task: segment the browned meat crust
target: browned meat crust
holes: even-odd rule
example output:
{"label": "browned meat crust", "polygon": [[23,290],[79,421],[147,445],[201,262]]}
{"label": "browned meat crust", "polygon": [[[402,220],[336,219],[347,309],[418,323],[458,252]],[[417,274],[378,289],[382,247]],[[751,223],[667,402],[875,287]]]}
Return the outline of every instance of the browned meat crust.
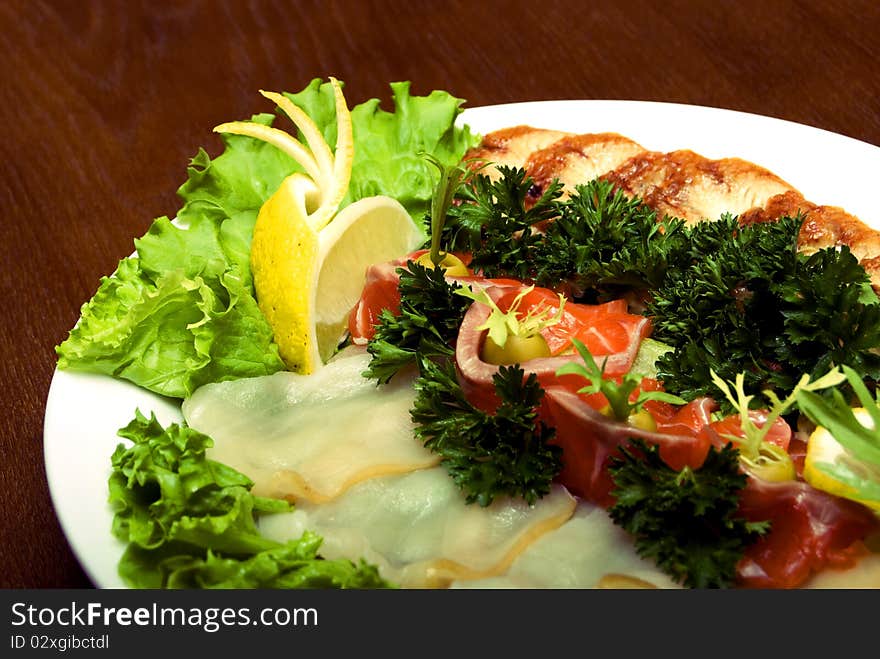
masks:
{"label": "browned meat crust", "polygon": [[534,181],[534,194],[539,195],[555,178],[564,184],[566,193],[571,191],[576,185],[585,183],[618,167],[631,158],[645,151],[641,145],[625,137],[615,133],[573,135],[567,136],[546,147],[530,154],[524,164],[525,169]]}
{"label": "browned meat crust", "polygon": [[799,236],[798,244],[801,251],[810,253],[829,247],[848,246],[867,272],[874,287],[880,291],[880,233],[841,208],[830,206],[819,206],[805,199],[795,190],[771,198],[763,207],[753,208],[740,216],[740,223],[747,224],[758,222],[771,221],[786,215],[793,216],[799,212],[804,214],[805,218]]}
{"label": "browned meat crust", "polygon": [[530,155],[567,135],[565,132],[545,129],[540,129],[522,125],[503,129],[485,135],[480,145],[469,150],[464,157],[465,161],[473,160],[475,165],[492,162],[492,166],[486,168],[485,173],[494,179],[498,177],[496,166],[510,166],[521,167]]}
{"label": "browned meat crust", "polygon": [[705,220],[715,220],[725,213],[737,215],[756,207],[763,207],[770,198],[795,189],[790,185],[766,169],[737,158],[710,160],[687,149],[667,153],[645,152],[630,159],[620,167],[605,174],[603,177],[628,194],[642,199],[660,213],[681,218],[690,224]]}

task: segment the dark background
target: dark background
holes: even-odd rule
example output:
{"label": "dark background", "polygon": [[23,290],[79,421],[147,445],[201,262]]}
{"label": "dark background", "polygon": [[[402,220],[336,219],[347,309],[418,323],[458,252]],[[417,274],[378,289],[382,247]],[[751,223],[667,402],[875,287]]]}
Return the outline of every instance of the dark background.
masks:
{"label": "dark background", "polygon": [[157,215],[174,215],[179,205],[174,191],[185,178],[185,166],[201,145],[215,156],[221,144],[210,128],[266,109],[257,89],[299,90],[313,78],[333,75],[345,81],[350,106],[372,97],[388,98],[388,82],[411,79],[416,95],[444,88],[474,106],[517,101],[572,98],[656,100],[722,107],[789,119],[880,145],[880,2],[761,1],[723,2],[553,2],[367,2],[74,1],[0,0],[0,371],[3,387],[0,406],[0,529],[0,587],[84,587],[90,585],[67,546],[50,504],[42,457],[42,421],[55,359],[53,347],[65,338],[86,301]]}

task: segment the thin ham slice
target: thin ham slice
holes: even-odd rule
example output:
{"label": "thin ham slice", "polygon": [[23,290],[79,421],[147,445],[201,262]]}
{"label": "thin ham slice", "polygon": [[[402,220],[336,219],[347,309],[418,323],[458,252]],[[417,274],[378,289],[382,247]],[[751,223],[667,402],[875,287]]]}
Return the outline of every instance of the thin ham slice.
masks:
{"label": "thin ham slice", "polygon": [[[420,249],[393,261],[371,265],[366,271],[364,288],[358,301],[350,313],[348,327],[351,340],[355,345],[365,345],[373,338],[382,311],[387,309],[396,316],[400,311],[400,294],[398,286],[400,279],[399,268],[406,268],[407,262],[415,260],[429,251],[425,249]],[[447,277],[447,281],[457,281],[462,284],[479,285],[489,285],[483,282],[494,283],[510,282],[521,288],[521,283],[511,280],[491,280],[478,276],[469,277]],[[455,255],[466,264],[470,262],[470,255],[458,253]]]}
{"label": "thin ham slice", "polygon": [[[575,494],[605,507],[615,503],[611,493],[613,483],[607,469],[608,462],[620,446],[627,444],[631,438],[637,438],[659,447],[661,457],[671,468],[679,470],[685,467],[698,468],[703,464],[710,445],[708,436],[680,425],[672,431],[654,432],[635,427],[625,422],[616,421],[599,413],[580,396],[561,385],[545,389],[544,416],[557,431],[553,442],[563,448],[563,469],[557,479]],[[704,397],[688,405],[706,414],[715,403]]]}
{"label": "thin ham slice", "polygon": [[742,491],[740,507],[743,516],[752,521],[770,520],[771,530],[749,547],[737,567],[738,582],[743,586],[757,588],[796,588],[814,574],[828,568],[850,568],[867,552],[861,540],[880,528],[880,520],[867,508],[856,503],[818,490],[803,481],[770,482],[750,477],[747,487]]}
{"label": "thin ham slice", "polygon": [[400,310],[400,296],[398,288],[399,277],[398,268],[403,267],[414,256],[410,255],[390,262],[384,262],[372,265],[367,270],[365,277],[365,285],[361,296],[349,316],[349,332],[352,342],[357,345],[365,345],[374,336],[381,312],[386,309],[397,315]]}
{"label": "thin ham slice", "polygon": [[[771,521],[770,530],[747,549],[737,568],[737,585],[755,588],[795,588],[801,586],[813,575],[828,569],[852,567],[867,552],[862,541],[873,532],[880,530],[880,519],[864,506],[823,492],[802,481],[769,482],[750,476],[741,494],[740,515],[751,521]],[[661,428],[662,432],[649,432],[604,417],[575,394],[561,387],[553,387],[546,390],[545,401],[551,425],[556,428],[555,442],[563,448],[563,470],[558,479],[574,493],[607,508],[614,503],[612,481],[607,470],[608,461],[618,448],[634,437],[659,446],[661,456],[672,469],[700,468],[711,445],[720,443],[717,435],[711,428],[688,424],[671,424]],[[687,406],[688,416],[708,419],[708,412],[715,406],[710,398],[695,400]]]}

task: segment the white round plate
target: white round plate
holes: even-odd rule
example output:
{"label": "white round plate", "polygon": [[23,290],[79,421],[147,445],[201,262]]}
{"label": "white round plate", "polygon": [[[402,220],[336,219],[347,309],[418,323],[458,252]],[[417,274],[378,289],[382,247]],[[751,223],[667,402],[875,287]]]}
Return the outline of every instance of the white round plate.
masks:
{"label": "white round plate", "polygon": [[[739,157],[770,169],[816,204],[840,206],[875,228],[880,228],[880,209],[876,202],[876,177],[880,169],[880,147],[826,131],[786,121],[727,110],[663,103],[627,101],[569,101],[521,103],[468,109],[459,119],[479,133],[521,124],[580,133],[617,132],[654,151],[691,150],[710,158]],[[133,419],[137,408],[146,415],[153,411],[164,425],[182,418],[178,404],[122,381],[103,376],[56,371],[48,394],[44,431],[45,464],[52,500],[63,529],[76,556],[96,587],[124,587],[116,568],[124,547],[111,534],[112,512],[107,504],[110,457],[120,440],[115,432]]]}

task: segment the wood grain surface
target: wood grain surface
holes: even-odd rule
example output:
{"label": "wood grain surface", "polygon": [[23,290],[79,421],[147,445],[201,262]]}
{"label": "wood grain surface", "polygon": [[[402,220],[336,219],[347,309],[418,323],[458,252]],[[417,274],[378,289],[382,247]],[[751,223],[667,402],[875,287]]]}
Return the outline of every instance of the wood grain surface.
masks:
{"label": "wood grain surface", "polygon": [[77,320],[80,307],[157,216],[177,212],[176,188],[185,178],[186,164],[201,146],[216,155],[220,144],[210,127],[265,110],[258,88],[299,90],[313,78],[334,75],[344,80],[351,106],[373,96],[387,98],[389,81],[412,80],[415,94],[445,88],[474,106],[515,101],[570,98],[659,100],[723,107],[794,120],[880,145],[880,2],[773,1],[563,2],[356,1],[314,2],[223,1],[79,1],[1,0],[0,5],[0,210],[0,340],[3,392],[0,419],[0,481],[5,492],[1,503],[0,586],[10,588],[86,587],[90,585],[65,541],[50,503],[42,456],[42,422],[58,344]]}

